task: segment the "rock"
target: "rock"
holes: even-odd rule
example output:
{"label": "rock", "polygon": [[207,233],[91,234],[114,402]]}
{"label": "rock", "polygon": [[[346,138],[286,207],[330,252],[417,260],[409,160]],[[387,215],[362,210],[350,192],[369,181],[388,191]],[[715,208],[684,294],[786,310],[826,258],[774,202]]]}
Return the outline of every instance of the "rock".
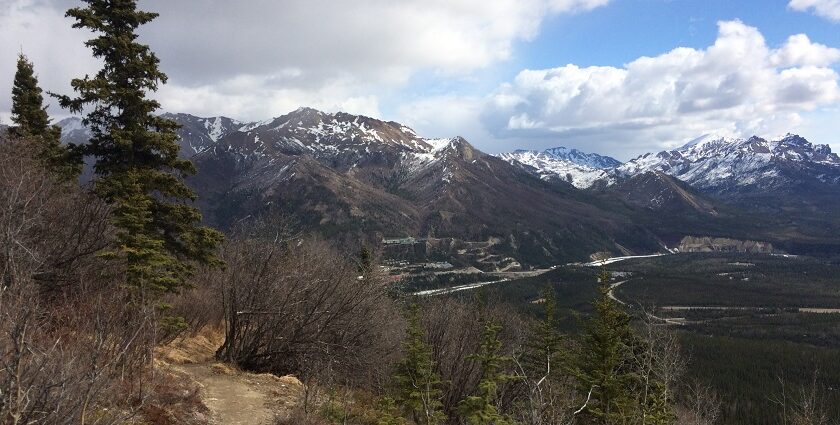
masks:
{"label": "rock", "polygon": [[739,240],[726,238],[686,236],[681,241],[678,248],[680,252],[731,252],[754,253],[763,253],[767,254],[775,252],[772,244],[768,242],[745,240]]}

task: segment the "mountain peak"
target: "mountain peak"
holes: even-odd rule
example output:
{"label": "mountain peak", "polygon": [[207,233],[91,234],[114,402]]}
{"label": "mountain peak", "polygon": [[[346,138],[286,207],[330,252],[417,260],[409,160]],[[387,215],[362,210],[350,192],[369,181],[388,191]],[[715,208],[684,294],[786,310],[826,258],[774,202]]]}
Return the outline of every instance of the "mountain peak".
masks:
{"label": "mountain peak", "polygon": [[[702,136],[677,149],[639,157],[619,167],[619,172],[626,175],[635,175],[649,171],[661,171],[702,189],[732,192],[741,187],[750,186],[769,188],[787,184],[787,180],[794,181],[796,177],[784,177],[785,174],[798,173],[825,181],[833,181],[840,172],[840,158],[826,146],[814,145],[801,136],[789,133],[782,137],[766,139],[755,135],[747,139],[732,138],[718,134],[710,134]],[[812,172],[816,167],[830,167],[818,172]]]}
{"label": "mountain peak", "polygon": [[723,131],[716,132],[708,133],[691,140],[680,147],[679,150],[687,150],[694,147],[698,147],[709,144],[728,144],[736,142],[739,139],[729,132]]}
{"label": "mountain peak", "polygon": [[589,188],[596,182],[600,180],[611,181],[612,170],[620,166],[621,162],[611,157],[590,153],[586,153],[576,149],[559,146],[542,151],[518,149],[510,153],[499,154],[500,158],[513,164],[518,164],[522,165],[545,180],[559,179],[567,182],[578,188]]}

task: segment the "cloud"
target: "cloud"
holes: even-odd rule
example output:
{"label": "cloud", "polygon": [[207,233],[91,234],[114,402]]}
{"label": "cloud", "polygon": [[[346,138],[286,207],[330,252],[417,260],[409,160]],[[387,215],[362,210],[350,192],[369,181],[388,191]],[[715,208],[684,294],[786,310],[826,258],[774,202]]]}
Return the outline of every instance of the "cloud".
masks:
{"label": "cloud", "polygon": [[241,3],[219,0],[201,0],[186,2],[174,2],[170,0],[149,0],[144,7],[161,13],[159,20],[145,31],[146,38],[155,45],[175,44],[175,48],[161,50],[161,55],[175,75],[183,74],[193,80],[204,83],[238,74],[243,68],[252,74],[270,74],[279,68],[294,67],[303,70],[306,76],[314,79],[323,78],[339,71],[368,76],[386,81],[403,80],[414,70],[427,68],[445,72],[462,72],[486,66],[510,56],[513,42],[534,37],[543,18],[548,14],[590,9],[605,4],[607,0],[499,0],[491,2],[480,0],[361,0],[350,2],[338,2],[331,0],[251,0],[245,8]]}
{"label": "cloud", "polygon": [[290,84],[285,80],[296,78],[273,75],[269,76],[241,75],[210,84],[195,86],[172,84],[163,86],[155,96],[168,111],[187,112],[201,116],[227,115],[236,118],[258,120],[282,115],[303,105],[330,112],[343,111],[377,117],[381,115],[377,96],[364,93],[359,84],[352,78],[338,78],[322,81],[317,86],[301,87],[295,84]]}
{"label": "cloud", "polygon": [[[0,0],[0,44],[0,117],[7,117],[11,107],[11,90],[18,52],[22,51],[32,60],[41,86],[46,90],[65,92],[70,90],[70,79],[96,71],[98,62],[91,58],[89,51],[83,44],[85,38],[83,33],[70,27],[70,23],[64,17],[64,12],[57,9],[47,2],[36,0]],[[59,107],[55,106],[49,109],[51,113],[60,113]],[[46,103],[57,103],[47,98]],[[9,123],[8,118],[4,118],[2,122]]]}
{"label": "cloud", "polygon": [[580,67],[573,64],[550,69],[521,71],[512,82],[502,84],[488,100],[482,115],[483,122],[497,137],[509,137],[515,140],[545,140],[549,145],[567,141],[592,150],[609,150],[620,156],[634,152],[672,146],[707,132],[728,131],[744,135],[787,132],[802,122],[802,113],[840,102],[839,75],[829,66],[840,61],[840,50],[813,43],[804,35],[793,35],[778,49],[770,49],[758,30],[739,21],[719,22],[719,34],[714,44],[706,49],[679,48],[655,57],[641,57],[621,67]]}
{"label": "cloud", "polygon": [[484,105],[484,98],[475,96],[440,95],[422,98],[406,102],[398,106],[395,119],[399,122],[407,123],[416,131],[423,136],[433,138],[441,138],[459,136],[463,137],[474,143],[481,144],[482,148],[487,148],[492,139],[478,119]]}
{"label": "cloud", "polygon": [[[405,85],[414,74],[426,72],[442,76],[462,76],[510,58],[516,42],[535,38],[544,19],[553,14],[583,12],[607,4],[609,0],[367,0],[344,1],[324,0],[250,0],[246,3],[226,0],[145,0],[139,4],[144,9],[161,13],[159,18],[141,29],[141,42],[148,43],[161,59],[162,68],[170,77],[169,85],[159,94],[165,109],[213,115],[224,114],[244,119],[262,119],[304,105],[369,113],[377,110],[378,99]],[[12,53],[24,42],[48,88],[62,89],[69,80],[89,71],[89,53],[81,44],[88,34],[83,31],[70,29],[71,21],[62,17],[65,10],[79,2],[67,0],[0,0],[0,15],[0,36],[5,47],[0,47],[0,69],[13,69]],[[0,78],[0,91],[10,87],[10,78]],[[0,104],[0,111],[8,110],[8,102]]]}
{"label": "cloud", "polygon": [[840,50],[817,43],[812,43],[806,34],[797,34],[789,37],[786,43],[779,49],[773,52],[770,58],[773,65],[779,67],[806,66],[825,67],[840,60]]}
{"label": "cloud", "polygon": [[788,7],[794,10],[801,11],[807,11],[812,10],[814,14],[835,22],[840,22],[840,0],[790,0]]}

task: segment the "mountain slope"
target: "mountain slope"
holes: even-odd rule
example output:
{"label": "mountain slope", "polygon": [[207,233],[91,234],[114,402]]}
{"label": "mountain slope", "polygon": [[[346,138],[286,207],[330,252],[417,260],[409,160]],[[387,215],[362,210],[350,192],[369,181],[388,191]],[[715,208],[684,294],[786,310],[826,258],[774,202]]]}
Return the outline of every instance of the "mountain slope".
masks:
{"label": "mountain slope", "polygon": [[565,160],[576,164],[592,168],[605,170],[615,168],[623,164],[614,158],[593,153],[586,153],[576,149],[571,149],[563,147],[548,148],[543,152],[553,157]]}
{"label": "mountain slope", "polygon": [[713,217],[720,215],[716,204],[699,193],[687,184],[661,172],[645,172],[620,180],[605,190],[615,197],[633,205],[653,211],[664,211],[670,214],[683,214],[687,213],[705,215]]}
{"label": "mountain slope", "polygon": [[[199,204],[208,223],[226,230],[245,218],[268,214],[285,216],[305,229],[349,244],[376,243],[386,237],[430,238],[428,246],[449,246],[448,256],[470,241],[492,247],[489,254],[514,257],[525,264],[537,265],[584,259],[593,252],[606,250],[621,253],[652,252],[687,235],[731,237],[768,240],[788,251],[840,251],[840,197],[838,193],[838,158],[825,146],[815,146],[793,135],[774,142],[756,138],[746,140],[704,137],[677,150],[646,155],[624,164],[610,158],[557,147],[543,152],[519,151],[497,157],[480,152],[462,138],[424,139],[402,124],[343,113],[330,114],[302,107],[286,116],[248,124],[224,117],[201,118],[185,114],[167,115],[180,123],[182,155],[192,159],[200,172],[188,180],[199,196]],[[60,121],[65,140],[83,144],[89,134],[77,118]]]}
{"label": "mountain slope", "polygon": [[840,252],[840,158],[826,145],[815,145],[796,135],[789,134],[777,140],[768,140],[757,137],[741,139],[712,136],[702,137],[675,150],[643,155],[618,167],[617,172],[626,177],[653,171],[667,174],[677,178],[706,195],[740,210],[746,216],[745,223],[762,226],[761,236],[786,250],[800,252]]}
{"label": "mountain slope", "polygon": [[218,140],[240,129],[246,124],[230,118],[220,116],[216,117],[206,118],[197,117],[187,114],[171,114],[167,113],[162,116],[176,121],[182,126],[178,133],[181,135],[181,150],[180,154],[184,157],[190,157],[202,151],[214,146]]}
{"label": "mountain slope", "polygon": [[[215,144],[192,157],[200,172],[189,181],[203,198],[202,207],[209,222],[225,229],[245,217],[275,212],[295,217],[302,225],[326,235],[352,239],[409,236],[468,241],[494,241],[495,250],[530,264],[549,264],[560,260],[583,259],[594,251],[623,249],[645,251],[658,249],[656,238],[624,216],[600,208],[597,198],[574,189],[545,182],[518,167],[476,149],[463,139],[423,139],[409,128],[396,123],[342,113],[331,114],[305,108],[263,123],[247,124],[219,138]],[[191,138],[204,136],[182,131],[182,143],[195,146]]]}

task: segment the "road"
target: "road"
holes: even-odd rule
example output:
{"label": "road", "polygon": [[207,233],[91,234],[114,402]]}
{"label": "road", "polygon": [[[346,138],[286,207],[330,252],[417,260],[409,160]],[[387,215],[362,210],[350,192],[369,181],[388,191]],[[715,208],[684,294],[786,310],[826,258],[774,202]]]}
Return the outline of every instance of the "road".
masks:
{"label": "road", "polygon": [[426,290],[413,293],[413,295],[422,296],[431,296],[442,295],[460,291],[469,290],[474,289],[493,284],[505,282],[511,280],[506,278],[505,279],[483,282],[474,283],[444,288],[430,290]]}

